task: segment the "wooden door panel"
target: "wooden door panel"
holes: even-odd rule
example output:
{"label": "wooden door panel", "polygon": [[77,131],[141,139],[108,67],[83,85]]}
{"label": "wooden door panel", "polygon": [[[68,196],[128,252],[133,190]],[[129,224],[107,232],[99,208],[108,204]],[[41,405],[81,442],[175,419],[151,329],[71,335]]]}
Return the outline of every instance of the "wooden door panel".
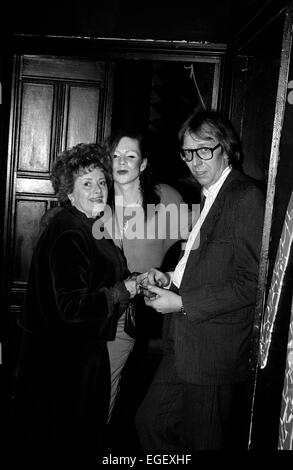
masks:
{"label": "wooden door panel", "polygon": [[21,177],[17,177],[16,189],[16,193],[23,194],[29,194],[36,195],[41,194],[44,196],[54,197],[54,191],[50,180],[48,175],[48,178],[43,178]]}
{"label": "wooden door panel", "polygon": [[19,159],[18,170],[20,171],[49,172],[49,164],[50,148],[52,129],[53,100],[54,94],[54,86],[42,83],[23,83],[22,92],[22,105],[20,121]]}
{"label": "wooden door panel", "polygon": [[81,142],[90,143],[98,141],[98,123],[96,118],[99,112],[100,98],[100,91],[98,87],[70,86],[69,89],[69,94],[68,117],[66,127],[66,142],[65,147],[69,148]]}
{"label": "wooden door panel", "polygon": [[16,284],[26,282],[28,277],[30,264],[33,251],[39,232],[39,222],[46,210],[48,205],[48,201],[24,200],[26,199],[16,200],[15,217],[15,247],[13,273],[13,284],[16,288]]}
{"label": "wooden door panel", "polygon": [[106,85],[105,80],[105,76],[109,64],[102,61],[98,61],[85,59],[76,59],[68,57],[24,55],[26,56],[22,56],[22,74],[25,76],[41,78],[47,78],[49,77],[58,81],[64,80],[95,81],[100,81],[101,83]]}

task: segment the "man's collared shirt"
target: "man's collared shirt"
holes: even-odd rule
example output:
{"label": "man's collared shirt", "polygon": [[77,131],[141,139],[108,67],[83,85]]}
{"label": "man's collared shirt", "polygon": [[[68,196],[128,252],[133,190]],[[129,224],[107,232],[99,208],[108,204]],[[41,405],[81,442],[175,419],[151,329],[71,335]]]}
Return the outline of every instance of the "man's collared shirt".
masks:
{"label": "man's collared shirt", "polygon": [[223,184],[226,179],[232,168],[229,165],[222,173],[221,177],[219,178],[217,182],[212,185],[208,188],[202,188],[202,195],[205,196],[205,203],[199,217],[192,230],[188,238],[185,249],[184,254],[178,263],[174,271],[172,280],[175,286],[179,288],[181,283],[184,272],[189,255],[192,248],[195,243],[200,231],[201,226],[203,223],[215,200]]}

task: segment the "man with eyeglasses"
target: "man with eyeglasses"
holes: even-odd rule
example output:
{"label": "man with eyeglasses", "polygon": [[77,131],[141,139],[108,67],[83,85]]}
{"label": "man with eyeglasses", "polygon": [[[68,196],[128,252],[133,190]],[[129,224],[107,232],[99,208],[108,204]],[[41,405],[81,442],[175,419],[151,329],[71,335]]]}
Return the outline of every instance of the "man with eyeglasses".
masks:
{"label": "man with eyeglasses", "polygon": [[185,249],[174,271],[166,274],[154,269],[148,272],[149,289],[156,296],[145,298],[145,303],[164,315],[163,344],[163,357],[149,390],[137,413],[136,424],[142,448],[150,450],[213,450],[246,448],[248,425],[248,402],[245,398],[249,363],[250,345],[256,296],[264,210],[264,196],[255,181],[241,172],[241,143],[230,121],[217,112],[200,112],[192,115],[182,126],[179,132],[180,154],[193,176],[202,187],[202,196],[205,202],[198,220],[192,228]]}

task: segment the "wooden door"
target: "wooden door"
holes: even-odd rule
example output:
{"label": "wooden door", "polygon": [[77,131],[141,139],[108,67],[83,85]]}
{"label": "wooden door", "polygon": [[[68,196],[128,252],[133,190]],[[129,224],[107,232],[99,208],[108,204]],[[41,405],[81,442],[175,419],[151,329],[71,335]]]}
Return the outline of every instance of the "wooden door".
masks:
{"label": "wooden door", "polygon": [[15,57],[12,95],[7,178],[7,197],[5,211],[5,232],[4,241],[5,275],[2,285],[7,295],[10,311],[17,312],[22,304],[33,250],[38,233],[40,219],[47,209],[57,204],[50,180],[50,174],[54,160],[58,152],[81,142],[98,142],[109,132],[112,107],[112,79],[113,71],[111,63],[61,57],[24,55]]}

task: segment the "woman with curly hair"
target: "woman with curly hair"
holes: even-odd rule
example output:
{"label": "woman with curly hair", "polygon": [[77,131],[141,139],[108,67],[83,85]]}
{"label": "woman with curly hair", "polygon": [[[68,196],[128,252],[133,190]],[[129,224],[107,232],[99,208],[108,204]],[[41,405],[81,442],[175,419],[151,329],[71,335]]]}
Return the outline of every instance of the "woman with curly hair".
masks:
{"label": "woman with curly hair", "polygon": [[63,206],[41,233],[33,255],[24,307],[19,322],[24,332],[18,370],[16,402],[22,441],[31,449],[49,449],[69,453],[73,450],[100,451],[103,447],[103,440],[108,413],[110,393],[110,370],[107,341],[115,338],[117,323],[129,301],[136,293],[136,284],[129,274],[123,254],[111,239],[103,238],[98,240],[93,236],[92,227],[103,211],[108,201],[108,194],[112,184],[111,158],[98,144],[80,144],[60,154],[54,165],[51,177],[56,194]]}

